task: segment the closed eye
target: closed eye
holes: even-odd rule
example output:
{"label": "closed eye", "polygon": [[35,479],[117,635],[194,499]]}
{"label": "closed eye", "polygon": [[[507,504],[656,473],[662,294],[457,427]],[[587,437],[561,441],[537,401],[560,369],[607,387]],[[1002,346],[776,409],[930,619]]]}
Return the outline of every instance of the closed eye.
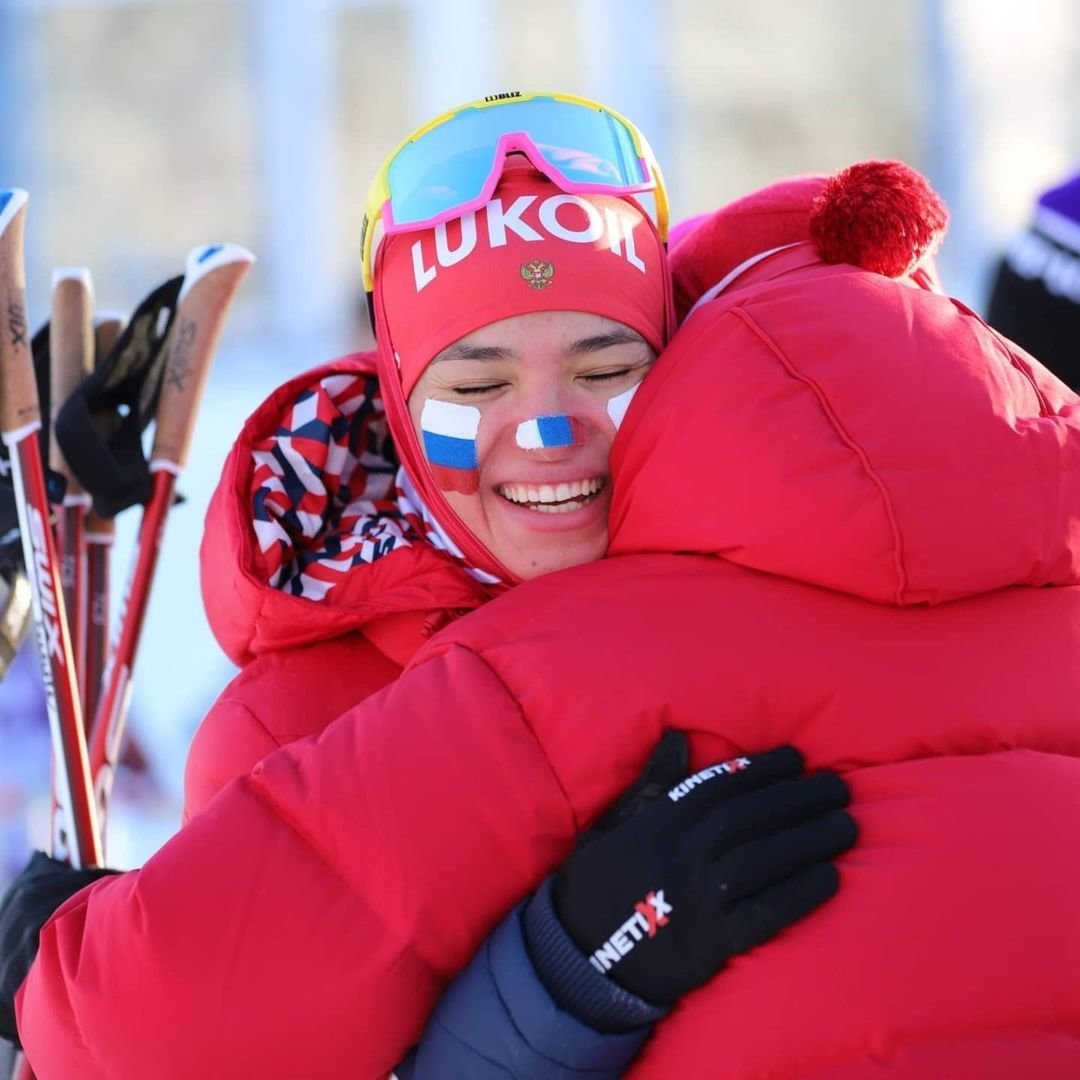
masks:
{"label": "closed eye", "polygon": [[611,371],[586,374],[581,377],[590,382],[601,383],[608,381],[614,381],[627,375],[632,369],[628,367]]}
{"label": "closed eye", "polygon": [[505,384],[494,383],[494,384],[475,385],[456,387],[452,388],[454,393],[463,396],[472,396],[485,394],[502,388]]}

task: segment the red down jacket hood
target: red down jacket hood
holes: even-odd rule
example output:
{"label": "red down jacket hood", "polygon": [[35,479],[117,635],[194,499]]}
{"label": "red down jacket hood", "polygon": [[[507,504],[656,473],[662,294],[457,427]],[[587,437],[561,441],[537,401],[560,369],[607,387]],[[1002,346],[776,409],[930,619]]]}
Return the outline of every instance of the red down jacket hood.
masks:
{"label": "red down jacket hood", "polygon": [[682,328],[676,345],[644,382],[615,445],[611,554],[673,551],[718,555],[731,562],[877,602],[902,606],[946,601],[1015,585],[1065,585],[1080,582],[1080,398],[1015,345],[998,335],[964,305],[912,282],[822,262],[808,243],[776,253],[747,271],[720,296],[699,308]]}
{"label": "red down jacket hood", "polygon": [[1080,574],[1080,449],[1077,438],[1080,401],[1066,386],[938,286],[932,255],[945,236],[948,209],[921,175],[900,162],[868,161],[828,176],[799,176],[775,182],[698,219],[672,252],[674,291],[681,315],[697,310],[680,334],[679,347],[646,381],[613,453],[612,554],[674,550],[716,555],[741,565],[891,605],[937,603],[1013,585],[1074,584]]}
{"label": "red down jacket hood", "polygon": [[394,482],[399,463],[382,407],[374,353],[359,353],[341,358],[296,377],[276,389],[247,420],[223,467],[222,477],[209,506],[201,551],[201,585],[207,617],[220,646],[240,666],[259,655],[330,639],[403,614],[459,612],[476,608],[489,594],[456,563],[421,538],[397,509]]}

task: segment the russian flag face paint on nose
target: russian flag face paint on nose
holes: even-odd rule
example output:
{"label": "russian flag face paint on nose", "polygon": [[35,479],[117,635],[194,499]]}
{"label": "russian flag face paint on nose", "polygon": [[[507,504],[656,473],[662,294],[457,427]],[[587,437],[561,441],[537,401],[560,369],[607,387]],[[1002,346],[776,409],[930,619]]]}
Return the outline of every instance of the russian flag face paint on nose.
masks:
{"label": "russian flag face paint on nose", "polygon": [[519,448],[529,451],[545,449],[571,447],[583,443],[580,423],[575,418],[564,415],[552,415],[523,421],[517,428],[516,441]]}
{"label": "russian flag face paint on nose", "polygon": [[441,490],[474,495],[479,489],[479,476],[477,446],[477,435],[481,416],[479,408],[450,402],[426,399],[421,414],[421,424],[424,452],[435,480]]}

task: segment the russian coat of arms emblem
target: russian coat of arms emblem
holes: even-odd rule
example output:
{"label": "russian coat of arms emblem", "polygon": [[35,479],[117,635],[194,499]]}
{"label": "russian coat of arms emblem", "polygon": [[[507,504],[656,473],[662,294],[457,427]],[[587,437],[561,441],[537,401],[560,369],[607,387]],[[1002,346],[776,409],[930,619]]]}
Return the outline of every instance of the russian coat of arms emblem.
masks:
{"label": "russian coat of arms emblem", "polygon": [[552,283],[555,271],[553,263],[536,259],[521,265],[520,270],[521,276],[530,288],[541,290],[546,288]]}

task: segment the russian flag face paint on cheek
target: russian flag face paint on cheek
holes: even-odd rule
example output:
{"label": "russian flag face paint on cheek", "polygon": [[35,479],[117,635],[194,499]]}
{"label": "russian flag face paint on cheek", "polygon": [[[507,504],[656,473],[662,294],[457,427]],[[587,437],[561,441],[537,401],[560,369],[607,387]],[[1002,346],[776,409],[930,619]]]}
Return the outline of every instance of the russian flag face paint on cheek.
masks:
{"label": "russian flag face paint on cheek", "polygon": [[479,473],[477,449],[477,435],[481,416],[479,408],[427,398],[421,412],[421,428],[424,452],[435,480],[441,490],[474,495],[479,489]]}
{"label": "russian flag face paint on cheek", "polygon": [[641,384],[640,382],[626,391],[610,399],[607,406],[607,412],[617,432],[620,428],[626,413]]}
{"label": "russian flag face paint on cheek", "polygon": [[528,451],[557,448],[566,448],[579,445],[584,441],[580,423],[575,418],[561,414],[530,419],[519,424],[516,434],[516,441],[519,448]]}

